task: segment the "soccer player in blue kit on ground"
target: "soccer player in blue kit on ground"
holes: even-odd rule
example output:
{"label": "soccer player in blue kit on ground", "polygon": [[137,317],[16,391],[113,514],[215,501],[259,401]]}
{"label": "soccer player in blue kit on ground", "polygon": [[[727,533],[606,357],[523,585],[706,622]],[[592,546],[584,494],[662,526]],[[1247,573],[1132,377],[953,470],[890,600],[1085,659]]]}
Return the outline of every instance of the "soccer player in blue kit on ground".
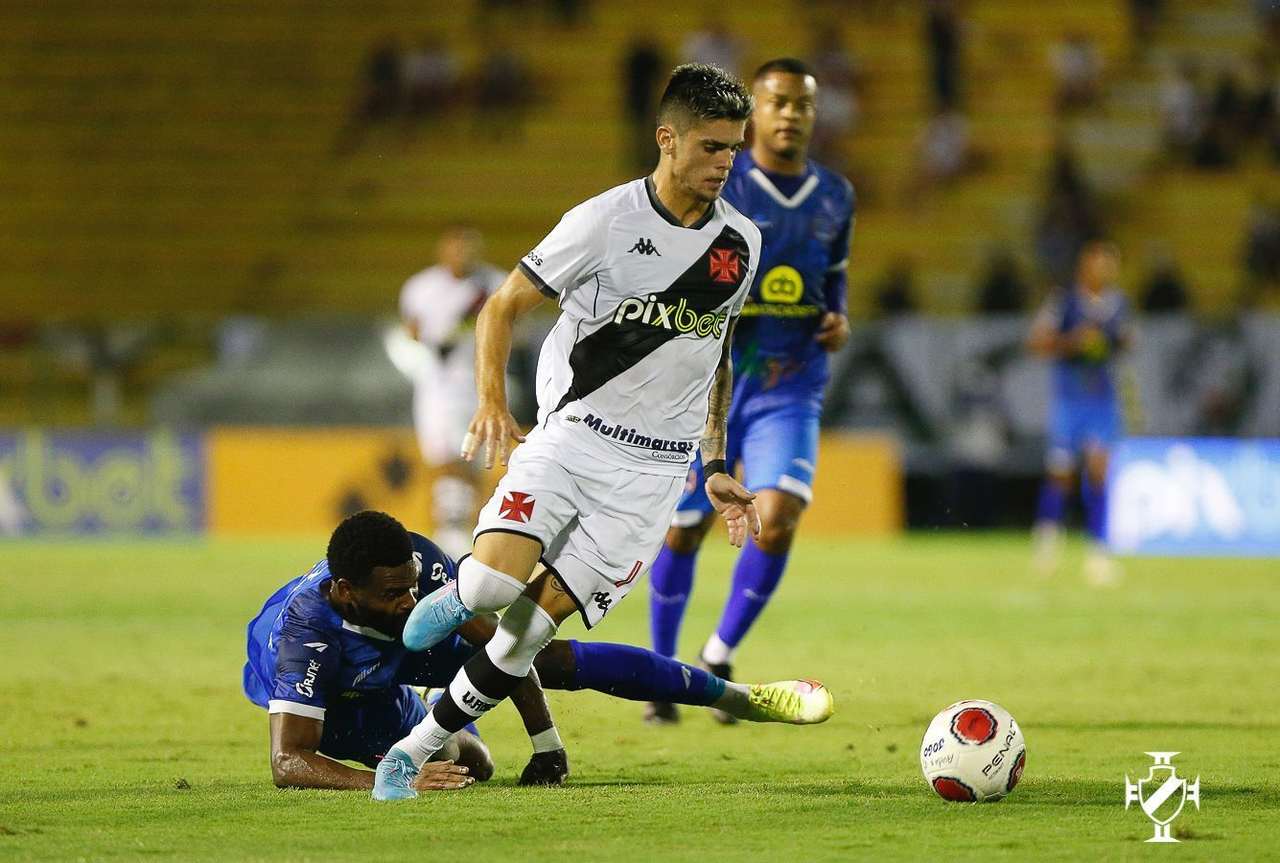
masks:
{"label": "soccer player in blue kit on ground", "polygon": [[[408,652],[399,637],[417,598],[456,578],[457,564],[426,538],[410,532],[386,513],[367,511],[349,517],[334,530],[324,560],[273,593],[249,625],[243,688],[249,700],[269,711],[272,776],[277,786],[371,790],[375,773],[343,764],[338,759],[374,766],[385,752],[426,715],[427,709],[413,687],[444,686],[493,634],[497,619],[482,614],[461,625],[453,636],[423,652]],[[592,689],[634,701],[662,697],[688,704],[718,706],[751,721],[794,721],[751,702],[749,687],[727,683],[703,671],[628,645],[554,640],[537,656],[532,672],[511,697],[531,737],[534,753],[520,779],[521,784],[560,784],[568,775],[568,760],[541,689]],[[493,762],[472,726],[460,732],[416,777],[417,790],[455,789],[492,776]]]}
{"label": "soccer player in blue kit on ground", "polygon": [[1127,300],[1115,285],[1119,268],[1119,252],[1111,242],[1093,241],[1080,251],[1075,284],[1049,300],[1034,320],[1027,347],[1052,362],[1047,477],[1041,493],[1035,531],[1035,564],[1041,575],[1049,576],[1057,569],[1066,505],[1077,473],[1081,474],[1080,491],[1090,543],[1084,566],[1087,581],[1094,586],[1111,586],[1119,577],[1117,566],[1105,550],[1106,508],[1105,485],[1110,447],[1123,435],[1123,419],[1114,372],[1115,357],[1132,343]]}
{"label": "soccer player in blue kit on ground", "polygon": [[[746,488],[755,494],[763,531],[749,540],[734,569],[731,590],[719,624],[700,652],[702,666],[723,679],[731,679],[734,653],[779,584],[803,509],[811,500],[823,396],[828,376],[828,354],[840,349],[848,339],[846,274],[856,198],[849,180],[809,159],[807,153],[815,122],[816,80],[803,62],[785,57],[762,64],[753,77],[753,138],[750,149],[736,158],[722,196],[757,225],[763,235],[762,260],[734,337],[733,362],[735,377],[726,462],[744,464]],[[651,574],[651,628],[654,651],[674,658],[680,626],[691,591],[697,552],[712,522],[712,508],[704,491],[701,460],[692,467],[684,496]],[[645,719],[658,723],[678,721],[675,705],[658,700],[648,706]],[[718,722],[734,722],[731,715],[714,710]]]}

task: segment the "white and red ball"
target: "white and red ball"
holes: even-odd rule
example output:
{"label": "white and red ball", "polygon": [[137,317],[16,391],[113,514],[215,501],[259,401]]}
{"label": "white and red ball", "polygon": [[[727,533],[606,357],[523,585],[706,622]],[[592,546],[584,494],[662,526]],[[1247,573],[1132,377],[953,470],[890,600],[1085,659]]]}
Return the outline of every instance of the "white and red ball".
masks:
{"label": "white and red ball", "polygon": [[950,705],[932,720],[921,743],[921,768],[926,780],[938,795],[947,800],[958,802],[989,802],[999,800],[1013,790],[1022,775],[1026,759],[1026,746],[1021,729],[1008,711],[990,701],[966,700]]}

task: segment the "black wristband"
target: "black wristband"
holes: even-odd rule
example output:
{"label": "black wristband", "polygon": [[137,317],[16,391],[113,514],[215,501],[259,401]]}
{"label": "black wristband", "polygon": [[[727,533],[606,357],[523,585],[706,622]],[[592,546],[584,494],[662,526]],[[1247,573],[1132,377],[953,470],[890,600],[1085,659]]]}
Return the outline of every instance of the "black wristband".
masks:
{"label": "black wristband", "polygon": [[718,473],[727,473],[726,462],[724,459],[714,459],[706,462],[704,466],[704,475],[709,478],[711,476]]}

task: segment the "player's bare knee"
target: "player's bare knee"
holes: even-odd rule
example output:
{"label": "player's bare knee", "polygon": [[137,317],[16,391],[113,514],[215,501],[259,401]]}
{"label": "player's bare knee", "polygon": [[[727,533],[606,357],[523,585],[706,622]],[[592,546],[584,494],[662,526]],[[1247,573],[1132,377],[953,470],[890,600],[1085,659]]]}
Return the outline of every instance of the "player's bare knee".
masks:
{"label": "player's bare knee", "polygon": [[477,536],[474,542],[472,555],[468,557],[509,576],[524,584],[529,582],[542,554],[542,547],[539,541],[529,536],[497,531],[493,531]]}
{"label": "player's bare knee", "polygon": [[1105,482],[1108,465],[1108,454],[1105,450],[1093,449],[1086,453],[1085,464],[1085,469],[1091,483],[1095,485],[1101,485]]}
{"label": "player's bare knee", "polygon": [[1059,470],[1051,470],[1048,474],[1048,481],[1054,485],[1064,493],[1070,493],[1073,489],[1073,476],[1070,472],[1066,472]]}
{"label": "player's bare knee", "polygon": [[666,545],[672,551],[679,554],[690,554],[698,550],[702,537],[700,532],[693,528],[683,527],[673,527],[668,530],[666,537]]}
{"label": "player's bare knee", "polygon": [[798,522],[794,521],[768,522],[763,524],[759,536],[755,538],[755,544],[763,551],[769,554],[780,555],[788,552],[794,539]]}
{"label": "player's bare knee", "polygon": [[797,531],[800,520],[807,502],[793,494],[773,489],[767,489],[760,492],[757,499],[757,508],[761,518],[762,527],[760,535],[755,539],[755,543],[761,550],[771,554],[784,554],[789,550]]}
{"label": "player's bare knee", "polygon": [[666,545],[672,551],[679,554],[692,554],[697,552],[707,533],[712,522],[712,518],[707,518],[695,524],[686,526],[674,526],[669,529],[666,536]]}

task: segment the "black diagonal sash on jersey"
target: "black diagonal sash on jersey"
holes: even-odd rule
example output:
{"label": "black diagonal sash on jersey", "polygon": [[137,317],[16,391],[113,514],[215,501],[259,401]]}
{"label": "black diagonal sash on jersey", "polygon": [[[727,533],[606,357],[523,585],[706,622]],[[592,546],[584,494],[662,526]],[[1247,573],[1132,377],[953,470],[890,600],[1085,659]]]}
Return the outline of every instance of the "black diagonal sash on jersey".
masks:
{"label": "black diagonal sash on jersey", "polygon": [[[632,320],[612,321],[576,343],[570,354],[569,361],[573,376],[571,386],[555,409],[559,410],[570,402],[583,398],[634,366],[658,348],[680,334],[676,330]],[[684,300],[687,308],[700,315],[716,310],[736,292],[747,275],[750,255],[747,243],[740,233],[726,225],[717,237],[694,263],[665,290],[645,292],[643,299],[654,293],[660,302],[676,304]]]}

